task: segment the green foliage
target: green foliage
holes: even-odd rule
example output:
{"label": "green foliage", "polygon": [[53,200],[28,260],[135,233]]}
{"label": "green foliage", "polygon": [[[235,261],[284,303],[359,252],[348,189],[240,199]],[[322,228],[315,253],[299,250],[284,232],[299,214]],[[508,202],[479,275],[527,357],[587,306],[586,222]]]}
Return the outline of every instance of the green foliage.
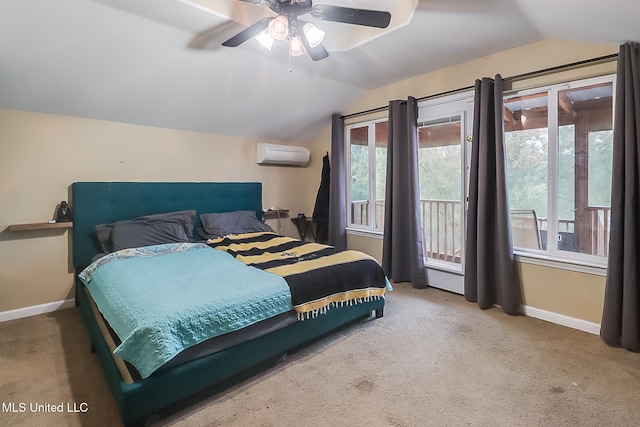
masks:
{"label": "green foliage", "polygon": [[425,147],[418,149],[419,161],[419,172],[420,194],[420,199],[454,200],[459,201],[461,192],[461,178],[462,174],[461,165],[461,145],[449,145],[447,146]]}
{"label": "green foliage", "polygon": [[376,171],[376,200],[384,200],[385,196],[386,186],[386,179],[387,157],[387,147],[376,147],[375,153]]}
{"label": "green foliage", "polygon": [[351,158],[351,190],[350,201],[368,200],[369,196],[369,155],[368,146],[352,144],[350,152]]}
{"label": "green foliage", "polygon": [[534,209],[539,217],[547,217],[548,163],[548,136],[546,128],[509,132],[505,133],[507,181],[510,206],[512,210],[525,209]]}
{"label": "green foliage", "polygon": [[[369,171],[369,148],[364,145],[351,145],[351,201],[368,200],[370,192],[369,184],[370,180]],[[384,200],[386,183],[387,147],[376,147],[375,152],[375,163],[376,167],[375,172],[375,191],[377,200]]]}
{"label": "green foliage", "polygon": [[[511,209],[534,209],[540,218],[548,217],[547,205],[548,183],[548,132],[546,128],[507,132],[505,136],[508,189]],[[612,131],[602,131],[589,133],[588,174],[589,206],[610,206],[610,198],[612,162]],[[575,220],[576,160],[575,138],[575,125],[565,125],[558,128],[558,220]]]}
{"label": "green foliage", "polygon": [[610,206],[611,200],[612,169],[613,155],[613,131],[600,131],[589,133],[589,178],[588,182],[589,188],[588,197],[590,206]]}

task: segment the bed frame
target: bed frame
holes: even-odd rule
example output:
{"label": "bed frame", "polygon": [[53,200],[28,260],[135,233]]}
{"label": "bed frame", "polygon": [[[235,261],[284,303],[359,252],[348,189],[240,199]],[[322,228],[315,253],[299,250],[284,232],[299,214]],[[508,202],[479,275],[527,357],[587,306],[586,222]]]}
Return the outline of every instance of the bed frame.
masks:
{"label": "bed frame", "polygon": [[[294,324],[238,345],[174,367],[161,370],[144,379],[134,380],[121,372],[122,360],[112,356],[114,345],[106,334],[106,328],[82,282],[76,279],[76,304],[80,309],[91,339],[92,349],[97,353],[124,425],[144,425],[153,415],[164,415],[229,386],[272,365],[285,356],[303,345],[316,340],[354,321],[369,317],[375,312],[376,317],[382,317],[384,298],[348,307],[334,307],[326,314]],[[204,182],[77,182],[72,185],[71,200],[74,211],[73,250],[73,263],[77,273],[81,272],[101,250],[95,231],[95,225],[133,218],[143,215],[193,209],[197,212],[195,230],[200,226],[199,214],[254,209],[260,219],[262,212],[262,183],[248,183],[230,182],[226,183]]]}

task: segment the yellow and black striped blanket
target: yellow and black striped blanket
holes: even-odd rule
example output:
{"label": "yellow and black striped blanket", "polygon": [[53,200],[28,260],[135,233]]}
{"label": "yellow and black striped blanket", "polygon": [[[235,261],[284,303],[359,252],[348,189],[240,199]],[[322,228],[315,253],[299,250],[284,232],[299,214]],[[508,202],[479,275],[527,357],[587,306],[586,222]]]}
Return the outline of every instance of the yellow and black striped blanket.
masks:
{"label": "yellow and black striped blanket", "polygon": [[268,232],[260,232],[226,236],[222,238],[208,240],[207,244],[214,248],[226,251],[244,263],[281,276],[285,279],[290,288],[293,306],[301,320],[326,312],[331,306],[350,305],[384,297],[388,282],[382,269],[375,259],[361,252],[349,250],[340,251],[331,246],[306,242]]}

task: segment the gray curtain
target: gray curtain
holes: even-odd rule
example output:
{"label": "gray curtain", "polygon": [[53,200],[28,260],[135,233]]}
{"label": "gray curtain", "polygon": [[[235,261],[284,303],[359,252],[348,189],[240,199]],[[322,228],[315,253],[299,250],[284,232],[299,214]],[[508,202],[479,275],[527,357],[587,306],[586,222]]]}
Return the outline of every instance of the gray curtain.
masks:
{"label": "gray curtain", "polygon": [[389,278],[395,282],[411,282],[414,288],[427,288],[426,269],[424,265],[422,231],[420,217],[418,169],[417,100],[411,97],[406,101],[391,101],[389,105],[389,132],[388,136],[385,207],[382,266]]}
{"label": "gray curtain", "polygon": [[487,309],[498,303],[507,314],[521,314],[522,294],[513,251],[510,225],[506,178],[503,112],[503,83],[500,75],[496,75],[495,80],[486,78],[475,82],[473,137],[468,206],[464,288],[465,297],[468,301],[477,302],[480,308]]}
{"label": "gray curtain", "polygon": [[612,346],[619,346],[636,351],[640,351],[640,291],[639,287],[640,263],[640,111],[640,43],[627,43],[620,47],[617,68],[617,82],[613,144],[613,166],[611,208],[611,225],[604,308],[600,334],[605,343]]}
{"label": "gray curtain", "polygon": [[334,246],[338,249],[342,250],[346,250],[345,211],[345,201],[346,197],[345,182],[344,131],[344,118],[338,114],[333,114],[332,119],[331,156],[330,162],[331,166],[330,175],[329,207],[328,224],[328,244]]}

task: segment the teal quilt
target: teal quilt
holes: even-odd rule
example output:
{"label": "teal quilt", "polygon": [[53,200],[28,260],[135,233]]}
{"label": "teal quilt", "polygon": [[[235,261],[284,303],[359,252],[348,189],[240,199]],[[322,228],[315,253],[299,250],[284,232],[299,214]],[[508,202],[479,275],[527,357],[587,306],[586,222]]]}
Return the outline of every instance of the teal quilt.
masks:
{"label": "teal quilt", "polygon": [[134,366],[144,379],[186,348],[216,336],[231,332],[293,309],[289,287],[282,277],[246,265],[229,254],[200,243],[177,243],[122,250],[112,253],[91,264],[79,276],[88,289],[98,308],[121,341],[114,353]]}

